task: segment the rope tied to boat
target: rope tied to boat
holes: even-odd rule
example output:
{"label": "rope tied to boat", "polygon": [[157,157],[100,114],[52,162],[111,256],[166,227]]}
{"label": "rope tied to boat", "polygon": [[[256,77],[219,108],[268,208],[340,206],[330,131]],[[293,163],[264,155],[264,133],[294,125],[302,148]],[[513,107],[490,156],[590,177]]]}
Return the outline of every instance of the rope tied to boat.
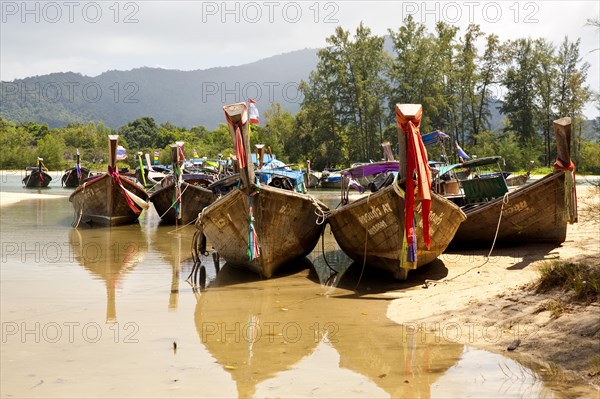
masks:
{"label": "rope tied to boat", "polygon": [[[428,165],[427,153],[420,135],[419,129],[422,117],[422,108],[420,108],[416,115],[410,121],[396,108],[396,120],[398,125],[406,135],[407,147],[406,155],[407,159],[405,209],[405,232],[408,250],[407,259],[410,262],[416,262],[417,258],[417,253],[415,213],[415,198],[421,202],[421,210],[423,225],[423,238],[428,250],[430,247],[430,234],[429,217],[431,209],[431,171]],[[415,191],[415,182],[413,178],[416,173],[417,189]]]}
{"label": "rope tied to boat", "polygon": [[568,215],[568,223],[576,223],[578,219],[576,184],[575,167],[572,161],[569,161],[569,165],[564,161],[558,158],[553,165],[554,169],[564,171],[565,179],[565,203]]}
{"label": "rope tied to boat", "polygon": [[[171,209],[171,208],[175,209],[176,215],[176,219],[180,219],[182,217],[181,216],[176,207],[178,203],[180,207],[181,202],[181,198],[190,185],[188,183],[183,190],[178,194],[177,193],[176,197],[170,207],[161,215],[160,216],[161,220]],[[195,218],[194,221],[196,220]]]}
{"label": "rope tied to boat", "polygon": [[330,213],[328,210],[322,208],[321,205],[318,200],[311,196],[309,196],[309,198],[314,207],[314,212],[317,217],[316,222],[317,225],[323,225],[326,221]]}
{"label": "rope tied to boat", "polygon": [[495,234],[490,250],[487,256],[486,262],[483,264],[487,263],[487,260],[491,255],[495,245],[499,230],[500,225],[502,219],[504,206],[508,204],[509,202],[509,192],[506,192],[503,197],[499,217]]}
{"label": "rope tied to boat", "polygon": [[494,249],[498,234],[503,214],[504,206],[509,204],[509,192],[506,192],[503,197],[498,221],[494,238],[490,250],[485,258],[484,262],[478,265],[472,267],[457,275],[450,278],[443,279],[438,281],[426,279],[424,284],[424,288],[427,288],[429,282],[436,283],[444,283],[452,281],[468,273],[473,270],[478,269],[486,265],[489,261],[492,253]]}

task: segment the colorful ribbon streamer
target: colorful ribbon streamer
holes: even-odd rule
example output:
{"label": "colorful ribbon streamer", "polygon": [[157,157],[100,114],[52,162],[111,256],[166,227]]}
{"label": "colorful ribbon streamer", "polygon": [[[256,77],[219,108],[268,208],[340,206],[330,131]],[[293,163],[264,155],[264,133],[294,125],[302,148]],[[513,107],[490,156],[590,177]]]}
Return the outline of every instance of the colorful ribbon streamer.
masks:
{"label": "colorful ribbon streamer", "polygon": [[415,262],[417,253],[416,249],[415,214],[415,184],[414,179],[415,173],[417,180],[417,199],[421,201],[421,209],[423,225],[423,235],[424,241],[428,249],[430,248],[430,233],[429,218],[431,207],[431,171],[428,165],[427,153],[421,138],[419,129],[422,116],[422,109],[419,110],[413,119],[409,120],[396,109],[396,119],[398,125],[406,135],[407,149],[406,154],[407,158],[405,208],[405,231],[408,247],[408,262]]}

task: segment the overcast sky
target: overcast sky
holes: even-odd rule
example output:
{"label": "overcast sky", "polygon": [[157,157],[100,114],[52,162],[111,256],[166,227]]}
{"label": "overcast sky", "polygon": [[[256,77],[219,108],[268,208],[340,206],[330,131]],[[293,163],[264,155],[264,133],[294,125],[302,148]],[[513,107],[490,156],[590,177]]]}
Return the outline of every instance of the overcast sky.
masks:
{"label": "overcast sky", "polygon": [[219,66],[238,65],[297,49],[322,47],[338,25],[352,31],[362,21],[378,35],[385,35],[389,28],[398,29],[403,19],[410,14],[418,21],[426,24],[432,30],[436,22],[441,20],[461,27],[461,34],[469,23],[479,24],[485,33],[495,33],[503,40],[523,37],[546,38],[559,46],[566,34],[572,41],[581,38],[581,57],[591,64],[587,83],[598,92],[600,85],[600,51],[591,52],[600,47],[600,30],[586,25],[586,19],[600,17],[600,1],[336,1],[189,1],[35,1],[25,2],[0,0],[0,78],[5,81],[36,75],[69,71],[95,76],[107,70],[125,70],[145,66],[184,70],[204,69]]}

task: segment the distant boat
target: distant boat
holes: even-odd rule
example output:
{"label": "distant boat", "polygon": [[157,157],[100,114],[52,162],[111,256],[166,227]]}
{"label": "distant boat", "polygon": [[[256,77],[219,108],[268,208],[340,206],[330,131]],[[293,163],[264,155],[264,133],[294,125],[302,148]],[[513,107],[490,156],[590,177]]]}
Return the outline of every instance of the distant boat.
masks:
{"label": "distant boat", "polygon": [[[297,189],[298,178],[302,180],[302,173],[298,171],[290,171],[290,173],[286,173],[282,171],[255,171],[255,175],[261,182],[261,184],[286,190],[304,193],[304,189]],[[241,174],[237,173],[222,178],[210,184],[209,187],[216,195],[222,196],[228,193],[240,185]]]}
{"label": "distant boat", "polygon": [[196,225],[202,231],[218,253],[230,264],[258,272],[265,278],[271,277],[277,270],[293,260],[304,257],[310,253],[316,245],[323,228],[318,215],[328,211],[326,206],[308,195],[264,185],[257,186],[250,149],[248,133],[248,111],[245,102],[224,106],[225,115],[236,147],[236,158],[239,165],[241,184],[203,210]]}
{"label": "distant boat", "polygon": [[75,210],[75,218],[74,225],[77,226],[81,223],[98,225],[111,226],[135,222],[138,218],[142,210],[148,208],[148,196],[143,187],[126,178],[121,177],[116,166],[116,155],[118,135],[109,135],[109,156],[108,173],[104,173],[89,178],[76,188],[69,198]]}
{"label": "distant boat", "polygon": [[77,150],[76,157],[76,165],[66,170],[61,179],[61,185],[68,188],[74,188],[78,186],[86,179],[92,175],[89,169],[85,167],[81,167],[80,162],[80,155],[79,150]]}
{"label": "distant boat", "polygon": [[[435,260],[446,248],[452,239],[458,227],[466,218],[459,207],[435,193],[427,194],[431,183],[426,174],[428,168],[426,152],[419,142],[421,137],[418,132],[422,111],[421,106],[414,104],[396,105],[398,124],[398,138],[401,150],[400,158],[405,163],[389,162],[373,163],[342,171],[344,177],[356,179],[369,175],[397,172],[391,184],[384,187],[349,204],[347,196],[341,200],[345,204],[329,213],[328,220],[333,234],[340,247],[350,258],[361,264],[390,271],[396,279],[405,280],[409,271]],[[406,168],[407,153],[419,170],[414,206],[407,210],[407,195],[411,195],[404,178],[407,174],[412,178],[413,171]],[[423,221],[427,201],[430,205],[430,211],[427,215],[427,225]],[[426,243],[427,234],[430,238],[430,245]]]}
{"label": "distant boat", "polygon": [[[163,179],[168,176],[171,172],[165,166],[159,165],[152,165],[150,161],[149,153],[143,154],[142,152],[138,152],[139,165],[136,169],[135,173],[135,177],[138,183],[146,188],[150,188],[153,189],[159,187]],[[142,157],[146,160],[146,166],[143,166]]]}
{"label": "distant boat", "polygon": [[311,161],[307,159],[307,169],[304,175],[304,179],[305,187],[308,188],[314,188],[318,186],[319,184],[320,177],[320,173],[316,173],[312,170],[311,169]]}
{"label": "distant boat", "polygon": [[476,178],[460,181],[464,191],[466,205],[462,207],[468,218],[459,228],[452,242],[453,246],[474,246],[489,245],[493,243],[506,244],[516,244],[528,242],[545,242],[559,244],[565,241],[568,223],[577,222],[577,200],[575,191],[574,168],[570,155],[571,118],[566,117],[554,121],[553,126],[557,144],[557,159],[554,172],[547,175],[543,178],[510,191],[502,177]]}
{"label": "distant boat", "polygon": [[190,180],[184,180],[183,165],[185,160],[183,156],[183,142],[178,142],[171,146],[171,151],[173,174],[165,178],[167,182],[166,185],[150,195],[150,199],[159,215],[163,220],[173,224],[178,223],[186,224],[195,221],[202,209],[212,203],[216,198],[212,191],[205,187],[193,183],[201,180],[193,180],[193,175],[186,175],[190,176]]}
{"label": "distant boat", "polygon": [[329,189],[340,188],[342,187],[342,176],[340,170],[327,170],[327,169],[322,172],[320,180],[320,187]]}
{"label": "distant boat", "polygon": [[506,178],[506,182],[509,187],[519,186],[522,185],[526,184],[530,177],[530,174],[534,164],[534,161],[529,161],[526,172],[525,174],[517,175],[510,176]]}
{"label": "distant boat", "polygon": [[22,181],[26,188],[34,188],[47,187],[53,178],[48,174],[43,164],[43,158],[38,158],[38,163],[37,167],[29,167],[26,169],[29,173]]}

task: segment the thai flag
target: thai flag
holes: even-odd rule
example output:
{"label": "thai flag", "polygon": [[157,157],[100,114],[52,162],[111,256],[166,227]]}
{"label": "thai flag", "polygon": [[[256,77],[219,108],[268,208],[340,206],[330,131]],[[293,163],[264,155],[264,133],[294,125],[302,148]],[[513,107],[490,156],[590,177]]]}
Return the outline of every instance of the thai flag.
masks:
{"label": "thai flag", "polygon": [[460,147],[458,143],[456,143],[457,151],[460,158],[468,160],[470,159],[470,155],[469,157],[464,150]]}
{"label": "thai flag", "polygon": [[444,138],[444,139],[449,138],[449,137],[450,136],[445,133],[441,131],[437,130],[439,137]]}
{"label": "thai flag", "polygon": [[116,155],[116,159],[117,161],[121,160],[125,160],[127,158],[126,149],[123,147],[118,145]]}
{"label": "thai flag", "polygon": [[259,114],[258,110],[256,106],[256,101],[252,99],[249,99],[249,123],[254,124],[259,124]]}

